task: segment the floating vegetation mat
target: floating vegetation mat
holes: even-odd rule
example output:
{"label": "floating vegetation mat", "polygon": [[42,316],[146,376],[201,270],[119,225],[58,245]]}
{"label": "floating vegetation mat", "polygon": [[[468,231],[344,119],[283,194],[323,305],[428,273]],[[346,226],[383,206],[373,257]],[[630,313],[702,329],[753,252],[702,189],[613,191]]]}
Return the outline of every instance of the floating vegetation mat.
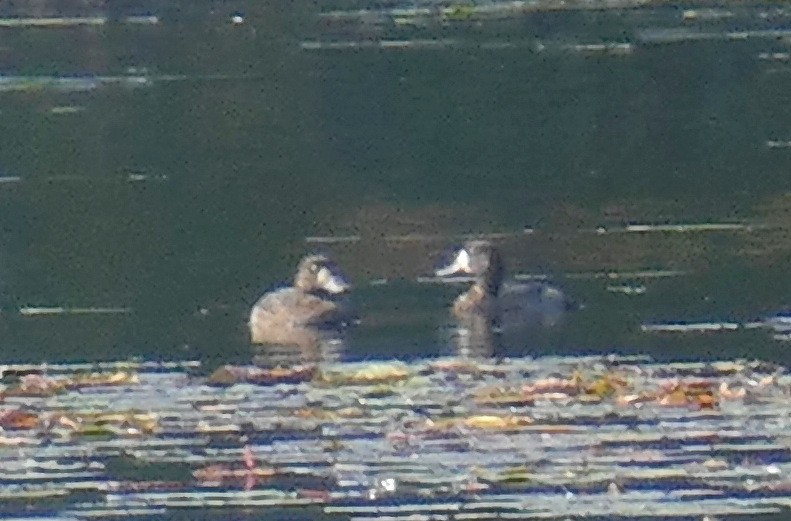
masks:
{"label": "floating vegetation mat", "polygon": [[156,515],[181,510],[197,514],[208,509],[268,508],[294,519],[386,517],[390,519],[585,518],[650,518],[783,512],[791,505],[791,379],[782,367],[754,362],[660,364],[643,358],[580,357],[484,361],[441,359],[410,363],[349,363],[287,367],[226,366],[205,377],[198,363],[125,363],[3,366],[0,411],[0,515],[77,519]]}

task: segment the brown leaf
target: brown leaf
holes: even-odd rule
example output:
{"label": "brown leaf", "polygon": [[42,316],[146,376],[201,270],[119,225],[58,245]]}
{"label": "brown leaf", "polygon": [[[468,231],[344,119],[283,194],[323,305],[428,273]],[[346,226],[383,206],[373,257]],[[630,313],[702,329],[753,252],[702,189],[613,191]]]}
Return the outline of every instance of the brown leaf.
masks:
{"label": "brown leaf", "polygon": [[312,379],[316,373],[316,367],[312,365],[297,366],[289,368],[263,368],[252,366],[238,366],[226,365],[217,369],[207,378],[207,383],[211,385],[229,386],[238,383],[249,383],[259,385],[271,385],[283,383],[298,383]]}
{"label": "brown leaf", "polygon": [[19,410],[0,410],[0,427],[4,429],[13,429],[26,430],[36,428],[39,424],[39,418],[35,414]]}

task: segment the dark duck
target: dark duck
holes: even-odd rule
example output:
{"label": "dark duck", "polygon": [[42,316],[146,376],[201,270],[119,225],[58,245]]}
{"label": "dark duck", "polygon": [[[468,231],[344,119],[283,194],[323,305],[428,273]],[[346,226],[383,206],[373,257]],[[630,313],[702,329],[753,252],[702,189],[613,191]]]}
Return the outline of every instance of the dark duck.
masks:
{"label": "dark duck", "polygon": [[561,290],[544,282],[532,282],[522,283],[504,280],[505,271],[500,253],[490,242],[483,240],[469,241],[457,252],[449,265],[436,271],[438,277],[448,277],[456,275],[468,275],[475,278],[471,288],[456,298],[452,308],[454,316],[462,320],[485,318],[493,325],[505,329],[509,329],[533,325],[552,326],[558,323],[567,311],[575,307],[574,303],[568,299]]}

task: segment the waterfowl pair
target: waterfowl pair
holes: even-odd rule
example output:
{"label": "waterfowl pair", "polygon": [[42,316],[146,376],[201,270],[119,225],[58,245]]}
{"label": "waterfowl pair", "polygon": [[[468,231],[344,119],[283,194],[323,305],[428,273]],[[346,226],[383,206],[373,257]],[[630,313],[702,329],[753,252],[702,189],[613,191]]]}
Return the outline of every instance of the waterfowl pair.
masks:
{"label": "waterfowl pair", "polygon": [[[499,252],[489,241],[476,240],[467,242],[456,254],[450,265],[435,272],[437,276],[445,277],[457,274],[471,275],[475,278],[471,288],[455,299],[452,309],[457,318],[481,320],[504,328],[535,324],[546,326],[554,325],[573,304],[559,289],[542,282],[517,283],[504,281],[504,268]],[[293,286],[270,292],[260,298],[251,311],[249,326],[252,342],[258,344],[309,344],[316,340],[316,329],[323,327],[338,328],[349,319],[348,306],[338,298],[351,289],[329,257],[322,255],[308,255],[299,263]]]}

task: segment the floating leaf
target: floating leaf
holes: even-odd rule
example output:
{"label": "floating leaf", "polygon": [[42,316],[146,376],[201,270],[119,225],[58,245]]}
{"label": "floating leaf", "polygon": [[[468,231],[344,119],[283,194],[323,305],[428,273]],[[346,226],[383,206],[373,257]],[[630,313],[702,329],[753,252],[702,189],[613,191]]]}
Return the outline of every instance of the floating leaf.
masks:
{"label": "floating leaf", "polygon": [[594,395],[600,398],[606,398],[618,392],[622,392],[627,386],[627,381],[621,377],[611,374],[606,374],[585,386],[585,393],[589,395]]}
{"label": "floating leaf", "polygon": [[80,375],[76,375],[70,379],[64,379],[62,383],[65,388],[70,389],[78,389],[87,387],[104,386],[117,386],[136,385],[141,383],[137,374],[124,371],[118,371],[113,373],[95,373]]}
{"label": "floating leaf", "polygon": [[331,420],[343,419],[360,418],[364,417],[365,414],[362,408],[356,407],[347,407],[336,410],[331,410],[316,408],[307,408],[295,410],[293,415],[304,419]]}
{"label": "floating leaf", "polygon": [[532,405],[535,401],[535,397],[531,395],[525,395],[521,390],[513,388],[507,388],[495,386],[485,387],[475,391],[474,395],[474,399],[477,404],[484,405],[509,406],[521,406]]}
{"label": "floating leaf", "polygon": [[532,424],[533,420],[526,416],[518,416],[475,415],[467,417],[440,419],[435,421],[429,420],[423,426],[430,430],[448,430],[453,428],[464,427],[473,429],[490,430],[510,430],[517,429]]}
{"label": "floating leaf", "polygon": [[224,484],[230,481],[243,481],[251,476],[260,479],[269,478],[277,474],[276,470],[272,468],[261,467],[251,468],[240,468],[217,464],[211,465],[198,469],[193,472],[193,476],[198,480],[202,482],[212,482],[219,485]]}
{"label": "floating leaf", "polygon": [[316,367],[312,365],[298,366],[286,368],[262,368],[254,366],[238,366],[226,365],[219,368],[207,378],[207,383],[211,385],[229,386],[239,383],[249,383],[259,385],[271,385],[283,383],[298,383],[312,379],[316,373]]}
{"label": "floating leaf", "polygon": [[10,410],[0,410],[0,428],[7,430],[11,430],[15,429],[22,430],[27,430],[36,428],[39,424],[39,419],[36,414],[16,409],[12,409]]}
{"label": "floating leaf", "polygon": [[493,480],[505,483],[526,483],[535,479],[535,473],[526,467],[521,466],[519,467],[510,467],[506,469],[499,475],[494,477]]}
{"label": "floating leaf", "polygon": [[124,436],[153,434],[157,429],[157,419],[156,415],[149,413],[128,412],[122,413],[98,413],[71,412],[67,413],[59,413],[50,415],[50,421],[73,432],[74,434],[84,436]]}
{"label": "floating leaf", "polygon": [[434,361],[428,364],[429,371],[434,372],[444,372],[456,374],[465,374],[477,376],[487,375],[502,378],[508,374],[506,368],[499,366],[482,364],[472,360],[462,359],[447,359],[443,360]]}
{"label": "floating leaf", "polygon": [[745,387],[733,388],[730,387],[727,382],[723,381],[718,388],[718,392],[721,398],[726,399],[734,400],[741,399],[745,397],[747,393]]}
{"label": "floating leaf", "polygon": [[552,394],[559,393],[569,395],[576,395],[580,390],[582,383],[582,379],[580,375],[576,373],[568,379],[553,377],[544,378],[530,384],[527,384],[522,387],[522,391],[527,395],[533,395]]}
{"label": "floating leaf", "polygon": [[320,382],[332,385],[375,385],[393,383],[405,381],[411,376],[411,372],[405,364],[397,363],[382,363],[380,364],[368,364],[355,371],[325,371],[320,374],[318,378]]}
{"label": "floating leaf", "polygon": [[51,396],[64,390],[65,386],[63,382],[57,379],[41,374],[33,373],[22,376],[18,385],[5,389],[2,394],[4,396],[19,396],[40,397]]}

